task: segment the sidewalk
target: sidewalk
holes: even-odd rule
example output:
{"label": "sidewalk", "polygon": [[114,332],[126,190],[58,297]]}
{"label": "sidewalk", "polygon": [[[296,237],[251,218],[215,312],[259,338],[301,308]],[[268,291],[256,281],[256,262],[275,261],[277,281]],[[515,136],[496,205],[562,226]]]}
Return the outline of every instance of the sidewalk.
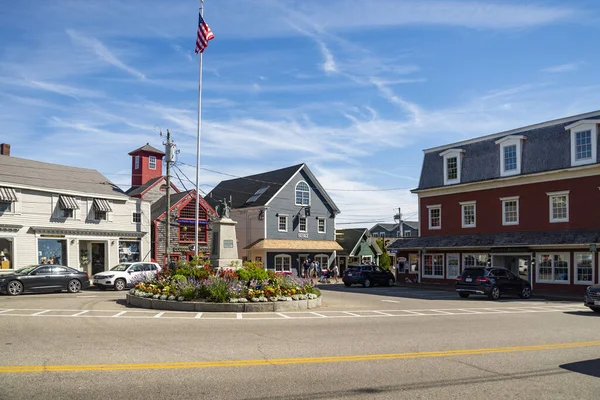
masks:
{"label": "sidewalk", "polygon": [[[541,298],[549,300],[562,301],[579,301],[583,302],[583,294],[580,295],[576,294],[564,293],[542,292],[538,292],[534,290],[531,297],[536,298]],[[412,288],[418,290],[437,290],[441,291],[454,292],[455,290],[453,286],[446,285],[442,284],[420,283],[414,283],[396,282],[395,286],[400,287]]]}

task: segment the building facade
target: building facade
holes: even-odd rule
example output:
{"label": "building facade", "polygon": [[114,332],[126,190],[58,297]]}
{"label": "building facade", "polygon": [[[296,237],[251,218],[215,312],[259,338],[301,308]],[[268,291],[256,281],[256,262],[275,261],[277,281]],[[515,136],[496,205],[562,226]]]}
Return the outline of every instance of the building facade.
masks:
{"label": "building facade", "polygon": [[106,270],[122,261],[135,261],[150,260],[150,203],[139,199],[132,199],[97,171],[18,158],[10,156],[10,148],[3,144],[0,165],[3,173],[0,179],[0,259],[2,271],[14,270],[31,264],[42,263],[66,265],[86,272],[90,275]]}
{"label": "building facade", "polygon": [[419,225],[418,221],[402,221],[402,224],[392,223],[378,223],[371,228],[370,231],[373,236],[382,238],[387,239],[400,238],[404,237],[409,238],[419,237]]}
{"label": "building facade", "polygon": [[598,282],[598,245],[600,238],[600,174],[598,134],[600,111],[547,122],[462,142],[426,150],[419,187],[413,191],[419,195],[420,237],[409,241],[396,241],[388,247],[407,260],[406,277],[418,278],[421,282],[452,283],[464,268],[490,265],[506,267],[530,282],[534,290],[554,292],[583,292],[588,285]]}
{"label": "building facade", "polygon": [[[196,254],[196,249],[206,257],[210,256],[211,237],[209,233],[210,223],[217,216],[214,210],[200,195],[199,199],[198,242],[195,244],[195,206],[197,197],[195,190],[181,191],[175,184],[171,183],[169,215],[167,213],[166,178],[163,174],[163,160],[165,153],[148,144],[129,153],[132,158],[132,187],[126,192],[129,196],[146,200],[151,203],[150,221],[151,225],[151,254],[152,260],[164,266],[169,262],[188,261]],[[167,260],[166,241],[167,221],[170,220],[169,255]]]}
{"label": "building facade", "polygon": [[212,190],[205,198],[211,206],[216,207],[219,202],[225,200],[231,203],[231,219],[237,222],[236,231],[240,259],[261,262],[268,269],[296,274],[301,274],[300,267],[305,259],[318,260],[322,266],[334,264],[337,251],[342,249],[335,240],[335,217],[340,211],[312,173],[305,164],[301,164],[277,170],[251,176],[224,181]]}
{"label": "building facade", "polygon": [[346,229],[336,229],[336,240],[343,249],[337,253],[337,262],[341,275],[348,265],[354,265],[362,263],[374,263],[379,266],[379,258],[384,252],[378,245],[375,238],[371,234],[368,228],[350,228]]}

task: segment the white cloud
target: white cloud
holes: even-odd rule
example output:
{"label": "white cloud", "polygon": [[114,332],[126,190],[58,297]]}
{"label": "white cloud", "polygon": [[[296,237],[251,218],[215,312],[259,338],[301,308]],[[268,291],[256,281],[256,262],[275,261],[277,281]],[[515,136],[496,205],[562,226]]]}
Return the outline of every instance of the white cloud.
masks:
{"label": "white cloud", "polygon": [[319,40],[317,42],[319,45],[321,51],[324,58],[324,62],[322,66],[323,71],[327,73],[332,73],[337,72],[337,70],[336,63],[332,54],[327,47],[324,42]]}
{"label": "white cloud", "polygon": [[119,59],[99,40],[95,38],[82,35],[75,31],[70,29],[69,28],[66,32],[74,43],[82,46],[90,50],[102,60],[140,79],[145,79],[145,75],[132,67],[127,65]]}
{"label": "white cloud", "polygon": [[581,62],[576,62],[574,63],[570,63],[552,66],[542,69],[542,72],[551,73],[560,73],[578,71],[582,64]]}

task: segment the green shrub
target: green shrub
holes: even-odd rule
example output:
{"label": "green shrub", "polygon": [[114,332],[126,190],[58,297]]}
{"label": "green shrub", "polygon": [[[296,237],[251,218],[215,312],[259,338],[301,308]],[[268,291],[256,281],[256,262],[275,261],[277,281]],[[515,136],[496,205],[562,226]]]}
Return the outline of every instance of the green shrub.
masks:
{"label": "green shrub", "polygon": [[187,282],[187,278],[186,276],[179,274],[177,274],[172,277],[173,281],[180,283],[185,283]]}
{"label": "green shrub", "polygon": [[305,291],[307,294],[310,293],[314,294],[318,296],[321,296],[321,291],[318,289],[314,287],[310,286],[305,286]]}
{"label": "green shrub", "polygon": [[223,303],[229,301],[229,287],[228,282],[224,279],[218,277],[215,277],[211,280],[210,284],[206,286],[209,295],[209,299],[214,302]]}
{"label": "green shrub", "polygon": [[269,278],[268,272],[264,268],[262,263],[258,262],[250,261],[244,263],[243,268],[240,268],[236,271],[240,280],[247,281],[255,280],[259,282]]}
{"label": "green shrub", "polygon": [[175,268],[174,275],[181,275],[187,277],[191,277],[195,278],[200,281],[206,279],[211,275],[215,273],[208,267],[196,267],[194,266],[186,265]]}

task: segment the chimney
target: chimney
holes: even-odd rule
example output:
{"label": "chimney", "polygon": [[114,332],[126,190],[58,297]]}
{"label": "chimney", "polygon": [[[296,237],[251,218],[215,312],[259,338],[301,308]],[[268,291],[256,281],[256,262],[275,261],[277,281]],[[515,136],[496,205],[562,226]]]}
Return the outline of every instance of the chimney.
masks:
{"label": "chimney", "polygon": [[10,144],[5,143],[1,143],[3,144],[0,144],[0,153],[1,155],[10,156]]}

